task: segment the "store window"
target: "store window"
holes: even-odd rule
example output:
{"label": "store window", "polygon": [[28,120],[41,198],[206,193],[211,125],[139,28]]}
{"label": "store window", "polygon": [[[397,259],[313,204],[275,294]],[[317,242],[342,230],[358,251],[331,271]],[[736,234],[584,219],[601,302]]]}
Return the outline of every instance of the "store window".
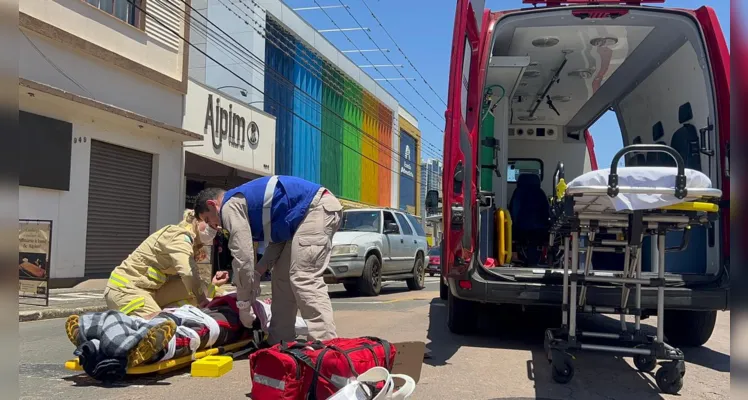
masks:
{"label": "store window", "polygon": [[70,189],[72,138],[73,127],[71,123],[50,118],[19,110],[20,144],[19,154],[23,155],[19,172],[19,185],[24,186],[65,191]]}
{"label": "store window", "polygon": [[144,9],[144,0],[86,0],[89,4],[102,10],[129,24],[142,29],[142,14],[139,8]]}

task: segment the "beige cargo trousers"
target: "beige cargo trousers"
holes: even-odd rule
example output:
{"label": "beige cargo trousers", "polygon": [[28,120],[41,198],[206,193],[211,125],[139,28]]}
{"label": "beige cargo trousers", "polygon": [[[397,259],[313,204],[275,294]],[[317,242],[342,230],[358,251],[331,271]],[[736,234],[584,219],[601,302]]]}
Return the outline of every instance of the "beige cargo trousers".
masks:
{"label": "beige cargo trousers", "polygon": [[[267,270],[272,270],[271,287],[272,294],[271,313],[268,342],[275,345],[281,341],[292,341],[296,339],[295,323],[298,312],[308,325],[308,340],[327,340],[337,337],[331,302],[323,275],[329,264],[333,236],[339,227],[342,215],[342,206],[336,197],[323,187],[312,201],[305,217],[297,229],[292,240],[278,243],[269,243],[261,259],[252,273],[240,274],[254,281],[245,283],[247,287],[257,287],[260,276]],[[233,217],[225,214],[236,212],[230,207],[224,207],[222,212],[224,221]]]}

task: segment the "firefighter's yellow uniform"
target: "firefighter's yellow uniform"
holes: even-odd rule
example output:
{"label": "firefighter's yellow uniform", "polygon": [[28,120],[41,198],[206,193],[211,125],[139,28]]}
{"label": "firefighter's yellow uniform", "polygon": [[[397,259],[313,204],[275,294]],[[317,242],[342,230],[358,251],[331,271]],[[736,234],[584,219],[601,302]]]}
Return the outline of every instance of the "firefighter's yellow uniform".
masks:
{"label": "firefighter's yellow uniform", "polygon": [[215,287],[201,283],[194,256],[195,240],[199,240],[195,232],[191,230],[189,224],[169,225],[152,234],[119,266],[111,274],[104,294],[108,307],[113,310],[118,310],[128,315],[143,317],[159,312],[162,308],[189,304],[196,305],[215,293]]}

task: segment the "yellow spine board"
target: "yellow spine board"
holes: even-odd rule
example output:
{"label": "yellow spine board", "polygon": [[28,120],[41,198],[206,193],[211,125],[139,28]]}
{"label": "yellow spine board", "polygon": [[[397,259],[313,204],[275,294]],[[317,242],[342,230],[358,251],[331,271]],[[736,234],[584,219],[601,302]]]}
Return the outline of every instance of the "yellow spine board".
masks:
{"label": "yellow spine board", "polygon": [[498,254],[499,254],[498,261],[497,259],[498,264],[504,264],[504,260],[506,259],[506,253],[505,242],[506,244],[505,235],[505,212],[501,209],[496,210],[496,224],[498,232],[497,239]]}
{"label": "yellow spine board", "polygon": [[[195,353],[194,358],[190,356],[167,360],[152,364],[141,365],[127,369],[127,375],[135,375],[155,373],[185,367],[191,364],[194,360],[198,360],[206,357],[240,349],[250,344],[253,340],[245,340],[233,344],[224,346],[207,349]],[[70,370],[81,371],[83,370],[78,358],[68,361],[64,364],[66,369]]]}

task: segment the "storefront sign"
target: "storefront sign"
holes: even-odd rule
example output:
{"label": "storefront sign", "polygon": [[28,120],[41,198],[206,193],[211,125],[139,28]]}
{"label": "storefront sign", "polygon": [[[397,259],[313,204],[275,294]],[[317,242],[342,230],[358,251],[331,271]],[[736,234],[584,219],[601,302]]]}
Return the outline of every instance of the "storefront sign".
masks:
{"label": "storefront sign", "polygon": [[185,150],[239,170],[261,175],[270,175],[274,174],[275,156],[275,139],[276,121],[274,117],[239,100],[226,95],[219,91],[196,82],[190,78],[188,85],[188,91],[185,97],[185,107],[182,128],[186,130],[204,134],[203,143],[185,143]]}
{"label": "storefront sign", "polygon": [[416,166],[415,162],[416,154],[416,142],[414,138],[403,130],[400,130],[400,158],[399,173],[400,177],[399,188],[399,209],[412,213],[415,213],[416,193]]}
{"label": "storefront sign", "polygon": [[46,220],[19,220],[19,234],[18,238],[19,246],[18,260],[19,266],[19,297],[45,300],[43,304],[48,305],[48,288],[50,264],[52,221]]}
{"label": "storefront sign", "polygon": [[248,123],[245,117],[239,114],[239,110],[235,113],[233,109],[233,104],[228,103],[228,109],[221,106],[221,98],[216,96],[214,106],[214,95],[209,92],[207,100],[207,108],[205,116],[205,124],[204,129],[206,132],[210,130],[214,149],[220,151],[224,140],[227,140],[228,144],[234,148],[245,150],[246,145],[256,147],[259,142],[259,128],[256,122],[251,120]]}

